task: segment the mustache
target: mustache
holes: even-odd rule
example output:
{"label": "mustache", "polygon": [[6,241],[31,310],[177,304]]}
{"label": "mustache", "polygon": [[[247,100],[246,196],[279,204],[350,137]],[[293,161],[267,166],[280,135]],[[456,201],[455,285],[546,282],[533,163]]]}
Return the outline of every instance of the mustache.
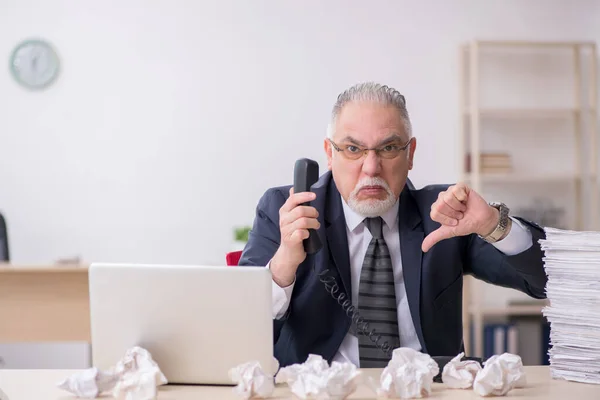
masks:
{"label": "mustache", "polygon": [[354,191],[357,192],[361,189],[365,187],[379,186],[383,188],[388,192],[391,193],[391,189],[387,183],[386,181],[381,178],[377,177],[367,177],[369,178],[364,178],[359,181],[356,186]]}

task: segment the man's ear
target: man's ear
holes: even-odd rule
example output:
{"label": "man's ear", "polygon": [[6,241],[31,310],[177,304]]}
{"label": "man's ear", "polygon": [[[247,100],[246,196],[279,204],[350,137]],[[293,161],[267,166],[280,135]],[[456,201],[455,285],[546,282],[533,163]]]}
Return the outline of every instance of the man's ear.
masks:
{"label": "man's ear", "polygon": [[411,170],[412,170],[413,166],[414,152],[415,153],[417,142],[417,140],[414,136],[409,147],[408,158],[408,169]]}
{"label": "man's ear", "polygon": [[327,138],[325,138],[324,141],[324,148],[327,158],[327,164],[328,170],[331,170],[332,168],[332,148],[331,144]]}

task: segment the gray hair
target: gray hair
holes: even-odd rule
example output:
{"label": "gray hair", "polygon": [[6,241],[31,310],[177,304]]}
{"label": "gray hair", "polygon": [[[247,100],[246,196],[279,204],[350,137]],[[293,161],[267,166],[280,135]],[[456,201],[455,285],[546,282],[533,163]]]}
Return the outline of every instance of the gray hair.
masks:
{"label": "gray hair", "polygon": [[333,138],[335,124],[344,105],[350,102],[356,101],[375,102],[384,105],[392,105],[398,110],[404,122],[405,133],[411,138],[412,136],[412,127],[406,105],[405,97],[395,89],[387,86],[372,82],[367,82],[354,85],[339,95],[336,102],[333,107],[331,115],[331,119],[327,129],[327,137]]}

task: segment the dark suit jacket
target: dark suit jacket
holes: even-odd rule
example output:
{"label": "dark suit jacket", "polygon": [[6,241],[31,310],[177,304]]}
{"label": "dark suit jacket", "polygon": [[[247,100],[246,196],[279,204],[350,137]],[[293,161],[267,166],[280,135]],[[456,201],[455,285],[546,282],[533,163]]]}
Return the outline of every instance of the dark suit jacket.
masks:
{"label": "dark suit jacket", "polygon": [[[447,185],[432,185],[418,190],[408,181],[400,196],[399,215],[399,236],[404,279],[412,319],[423,351],[433,356],[454,356],[464,350],[462,332],[462,301],[463,275],[470,274],[490,283],[519,290],[535,298],[544,298],[547,278],[543,267],[542,254],[538,240],[544,237],[544,230],[532,223],[520,220],[531,229],[533,246],[518,255],[507,256],[474,234],[441,241],[426,253],[421,250],[422,241],[426,235],[438,228],[439,224],[430,219],[430,207]],[[326,172],[313,187],[316,197],[312,204],[319,212],[320,229],[318,233],[323,243],[323,249],[299,266],[289,309],[281,320],[274,320],[274,353],[281,366],[304,362],[310,353],[322,355],[330,363],[351,326],[351,320],[327,291],[317,274],[327,269],[351,299],[351,274],[345,220],[340,196],[330,172]],[[289,196],[289,186],[268,189],[260,200],[256,209],[256,217],[239,265],[254,266],[266,266],[276,251],[280,243],[279,210]]]}

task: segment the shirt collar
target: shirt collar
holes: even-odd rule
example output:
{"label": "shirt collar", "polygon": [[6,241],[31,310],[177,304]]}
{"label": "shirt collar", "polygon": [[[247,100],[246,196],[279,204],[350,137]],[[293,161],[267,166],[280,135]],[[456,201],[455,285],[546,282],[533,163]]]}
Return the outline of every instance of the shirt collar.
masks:
{"label": "shirt collar", "polygon": [[[350,231],[354,231],[366,218],[358,214],[353,210],[348,205],[343,198],[341,198],[342,202],[345,219],[347,227]],[[399,206],[399,201],[397,200],[393,207],[392,207],[385,213],[381,216],[385,223],[389,229],[393,229],[397,223],[398,212]]]}

